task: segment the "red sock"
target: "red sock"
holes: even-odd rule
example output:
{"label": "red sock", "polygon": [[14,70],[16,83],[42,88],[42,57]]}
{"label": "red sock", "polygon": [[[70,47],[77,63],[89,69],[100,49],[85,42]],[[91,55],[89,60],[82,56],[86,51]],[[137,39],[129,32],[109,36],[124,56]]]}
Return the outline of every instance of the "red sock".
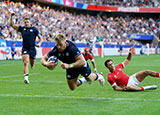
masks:
{"label": "red sock", "polygon": [[143,92],[144,90],[144,88],[142,86],[140,87]]}
{"label": "red sock", "polygon": [[156,77],[160,77],[160,75],[157,71],[156,73]]}

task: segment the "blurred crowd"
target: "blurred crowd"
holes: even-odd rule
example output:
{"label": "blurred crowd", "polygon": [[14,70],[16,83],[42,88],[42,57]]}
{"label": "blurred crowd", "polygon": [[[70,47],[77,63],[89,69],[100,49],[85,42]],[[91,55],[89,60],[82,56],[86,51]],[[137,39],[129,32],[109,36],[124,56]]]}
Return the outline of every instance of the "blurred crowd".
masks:
{"label": "blurred crowd", "polygon": [[143,34],[148,35],[152,34],[152,30],[156,31],[155,32],[155,33],[159,31],[160,22],[151,18],[150,19],[146,19],[142,17],[129,17],[131,16],[124,17],[120,17],[96,16],[92,16],[88,14],[84,15],[85,14],[77,14],[62,10],[63,11],[54,10],[56,9],[51,9],[48,7],[42,7],[37,4],[30,4],[27,6],[21,3],[16,3],[12,2],[8,4],[4,3],[5,2],[0,2],[0,15],[1,13],[0,20],[0,38],[4,39],[5,40],[22,40],[20,33],[17,33],[14,29],[10,27],[9,23],[10,15],[13,11],[16,14],[15,19],[15,24],[19,26],[24,25],[23,22],[23,18],[27,16],[28,17],[29,15],[32,25],[38,28],[43,38],[43,41],[53,42],[54,37],[59,33],[62,33],[66,35],[68,39],[74,41],[72,42],[81,43],[85,43],[89,41],[94,42],[103,41],[108,44],[139,44],[135,41],[127,37],[127,34]]}
{"label": "blurred crowd", "polygon": [[155,7],[160,8],[160,0],[73,0],[71,1],[82,3],[92,4],[99,5],[112,6],[116,6],[131,7]]}

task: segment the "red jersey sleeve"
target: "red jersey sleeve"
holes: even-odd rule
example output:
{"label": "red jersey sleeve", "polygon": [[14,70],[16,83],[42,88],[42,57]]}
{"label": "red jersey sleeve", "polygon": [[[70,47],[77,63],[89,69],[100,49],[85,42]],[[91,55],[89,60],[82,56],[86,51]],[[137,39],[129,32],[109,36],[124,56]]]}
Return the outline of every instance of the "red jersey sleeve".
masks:
{"label": "red jersey sleeve", "polygon": [[123,69],[125,67],[123,63],[120,63],[120,64],[115,67],[118,68],[122,68]]}

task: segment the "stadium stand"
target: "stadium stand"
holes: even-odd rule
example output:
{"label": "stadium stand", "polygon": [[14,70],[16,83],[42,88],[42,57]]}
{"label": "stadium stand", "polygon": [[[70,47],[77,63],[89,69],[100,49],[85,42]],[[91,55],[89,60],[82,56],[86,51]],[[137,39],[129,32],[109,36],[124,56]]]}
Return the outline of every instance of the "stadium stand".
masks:
{"label": "stadium stand", "polygon": [[42,7],[39,5],[34,3],[28,4],[26,6],[22,3],[17,3],[11,2],[8,4],[4,2],[0,2],[0,11],[1,15],[0,20],[0,37],[5,40],[14,40],[21,41],[21,36],[14,30],[9,26],[9,17],[11,12],[15,12],[16,14],[16,18],[15,23],[18,25],[23,25],[23,20],[24,16],[30,16],[30,20],[32,21],[33,26],[35,26],[39,29],[44,40],[45,41],[53,42],[53,40],[54,36],[58,33],[65,33],[65,34],[68,38],[69,39],[77,43],[86,43],[86,40],[97,40],[98,43],[98,38],[102,38],[103,42],[104,40],[106,44],[140,44],[135,41],[129,38],[128,38],[127,34],[133,34],[152,35],[152,31],[153,29],[157,35],[159,31],[160,22],[156,19],[152,18],[137,17],[129,16],[125,17],[121,16],[122,17],[116,16],[99,16],[101,15],[96,16],[87,14],[77,14],[70,12],[66,10],[61,10],[61,11],[47,7],[46,6]]}
{"label": "stadium stand", "polygon": [[158,0],[73,0],[71,1],[82,3],[93,4],[98,5],[113,6],[121,6],[125,7],[123,6],[128,7],[160,7],[160,4]]}

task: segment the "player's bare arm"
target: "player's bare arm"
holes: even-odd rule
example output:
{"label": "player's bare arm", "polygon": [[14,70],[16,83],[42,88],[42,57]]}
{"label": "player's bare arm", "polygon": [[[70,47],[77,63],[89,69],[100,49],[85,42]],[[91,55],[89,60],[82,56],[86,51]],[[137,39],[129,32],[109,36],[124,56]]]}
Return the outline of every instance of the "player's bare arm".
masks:
{"label": "player's bare arm", "polygon": [[76,58],[77,61],[71,64],[62,63],[61,66],[63,69],[74,68],[83,67],[81,66],[85,65],[86,62],[82,54],[80,55]]}
{"label": "player's bare arm", "polygon": [[55,68],[57,64],[58,63],[55,64],[51,62],[48,63],[47,60],[49,59],[46,53],[42,58],[41,60],[41,64],[46,67],[49,68]]}
{"label": "player's bare arm", "polygon": [[113,89],[116,91],[126,91],[127,89],[127,87],[125,87],[121,88],[116,85],[112,87],[114,88]]}
{"label": "player's bare arm", "polygon": [[18,26],[15,25],[13,19],[13,18],[15,14],[16,13],[11,13],[10,22],[10,26],[14,28],[14,29],[18,31]]}
{"label": "player's bare arm", "polygon": [[91,62],[93,66],[95,72],[97,73],[96,65],[95,64],[94,60],[91,61]]}
{"label": "player's bare arm", "polygon": [[38,44],[35,45],[38,47],[40,47],[43,41],[42,36],[40,35],[38,35],[39,40]]}
{"label": "player's bare arm", "polygon": [[129,50],[128,56],[127,57],[123,63],[125,66],[128,65],[131,60],[132,56],[132,54],[134,47],[131,47]]}

